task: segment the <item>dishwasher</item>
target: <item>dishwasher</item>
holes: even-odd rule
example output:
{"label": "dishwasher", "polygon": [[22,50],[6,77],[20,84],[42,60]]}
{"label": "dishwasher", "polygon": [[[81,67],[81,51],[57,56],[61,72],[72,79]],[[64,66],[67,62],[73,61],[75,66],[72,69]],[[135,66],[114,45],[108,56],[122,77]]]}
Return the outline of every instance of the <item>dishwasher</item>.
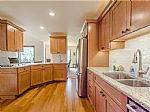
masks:
{"label": "dishwasher", "polygon": [[144,108],[140,105],[131,99],[129,99],[127,106],[128,112],[146,112],[150,112],[150,111],[148,111],[148,110]]}

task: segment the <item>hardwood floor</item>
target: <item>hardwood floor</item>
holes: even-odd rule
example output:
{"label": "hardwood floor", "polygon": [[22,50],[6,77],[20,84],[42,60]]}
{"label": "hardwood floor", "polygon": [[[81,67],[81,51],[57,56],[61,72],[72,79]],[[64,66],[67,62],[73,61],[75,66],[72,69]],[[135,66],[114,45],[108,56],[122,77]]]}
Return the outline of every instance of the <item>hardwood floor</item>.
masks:
{"label": "hardwood floor", "polygon": [[89,102],[87,99],[88,98],[79,98],[76,91],[75,86],[75,79],[68,79],[67,82],[62,82],[50,84],[40,87],[32,89],[27,92],[18,98],[13,101],[11,100],[6,101],[1,105],[1,109],[0,112],[94,112],[94,111]]}

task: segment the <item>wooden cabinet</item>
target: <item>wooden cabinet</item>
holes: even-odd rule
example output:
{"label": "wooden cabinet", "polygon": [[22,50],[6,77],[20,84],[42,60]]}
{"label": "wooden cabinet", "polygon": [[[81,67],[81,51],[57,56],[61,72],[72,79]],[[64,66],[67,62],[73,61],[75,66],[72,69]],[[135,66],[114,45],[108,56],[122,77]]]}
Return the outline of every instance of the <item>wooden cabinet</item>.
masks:
{"label": "wooden cabinet", "polygon": [[15,28],[9,25],[7,25],[7,50],[10,51],[16,51],[15,44]]}
{"label": "wooden cabinet", "polygon": [[42,66],[40,65],[32,65],[31,68],[31,86],[37,85],[42,83],[43,82],[42,71]]}
{"label": "wooden cabinet", "polygon": [[65,81],[67,78],[67,67],[66,69],[67,65],[65,64],[53,64],[53,73],[52,78],[55,82],[55,79],[57,81],[58,80]]}
{"label": "wooden cabinet", "polygon": [[0,23],[0,50],[5,51],[7,50],[7,37],[6,33],[7,25],[3,23]]}
{"label": "wooden cabinet", "polygon": [[95,108],[96,112],[109,112],[107,111],[106,110],[107,105],[106,107],[107,102],[106,99],[106,95],[102,89],[97,85],[95,85]]}
{"label": "wooden cabinet", "polygon": [[93,73],[88,70],[87,73],[87,96],[89,100],[93,107],[95,107],[95,93],[94,80]]}
{"label": "wooden cabinet", "polygon": [[99,50],[104,50],[105,48],[105,50],[109,49],[110,34],[110,13],[108,12],[104,17],[102,20],[102,21],[99,22]]}
{"label": "wooden cabinet", "polygon": [[128,14],[129,16],[127,9],[128,8],[127,5],[128,2],[126,1],[120,1],[118,2],[117,2],[113,8],[112,7],[110,14],[111,12],[111,23],[110,21],[111,25],[110,38],[112,40],[113,40],[118,38],[126,34],[127,22],[128,22],[127,19]]}
{"label": "wooden cabinet", "polygon": [[[93,106],[95,107],[96,112],[127,112],[126,103],[127,105],[127,96],[123,94],[119,91],[114,88],[106,82],[99,76],[93,73],[89,70],[88,69],[87,77],[88,81],[87,79],[87,85],[89,85],[92,87],[87,87],[88,90],[88,98]],[[91,97],[89,97],[89,95],[93,95],[90,93],[94,92],[94,95]],[[92,92],[90,91],[89,93],[89,90],[92,90]],[[90,83],[92,82],[93,84]],[[94,85],[94,90],[93,88]],[[92,80],[93,78],[93,82]],[[93,89],[90,89],[91,88]]]}
{"label": "wooden cabinet", "polygon": [[131,2],[128,2],[128,8],[130,15],[128,17],[129,21],[129,25],[127,29],[128,29],[128,32],[132,32],[136,30],[140,29],[149,25],[150,25],[150,12],[149,14],[150,6],[150,1],[141,1],[131,0]]}
{"label": "wooden cabinet", "polygon": [[66,46],[67,48],[67,43],[66,36],[58,36],[60,37],[56,36],[58,37],[50,37],[50,49],[52,54],[57,54],[58,53],[62,54],[66,54],[66,48],[67,50]]}
{"label": "wooden cabinet", "polygon": [[[30,88],[30,67],[25,67],[21,68],[18,68],[18,90],[19,94],[20,94],[29,88]],[[23,69],[24,70],[19,70],[19,69]]]}
{"label": "wooden cabinet", "polygon": [[23,51],[23,31],[25,31],[25,30],[21,28],[6,20],[0,20],[0,37],[1,41],[0,44],[1,42],[0,46],[0,50],[7,51],[12,51],[14,52],[19,51]]}
{"label": "wooden cabinet", "polygon": [[43,82],[53,81],[52,80],[52,65],[43,65],[42,68],[43,72],[42,77],[43,75]]}
{"label": "wooden cabinet", "polygon": [[15,29],[15,50],[18,51],[23,51],[23,32],[19,31],[21,30]]}

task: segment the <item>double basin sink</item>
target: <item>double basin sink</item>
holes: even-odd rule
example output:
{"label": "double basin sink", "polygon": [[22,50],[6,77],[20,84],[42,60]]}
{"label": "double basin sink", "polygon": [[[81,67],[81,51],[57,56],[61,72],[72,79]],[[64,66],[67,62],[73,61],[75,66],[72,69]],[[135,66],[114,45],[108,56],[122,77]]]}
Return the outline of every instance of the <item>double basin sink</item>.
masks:
{"label": "double basin sink", "polygon": [[145,83],[147,82],[138,79],[134,77],[133,77],[121,72],[109,72],[105,73],[102,73],[105,75],[111,78],[116,80],[121,83],[128,86],[135,87],[150,87],[150,83]]}

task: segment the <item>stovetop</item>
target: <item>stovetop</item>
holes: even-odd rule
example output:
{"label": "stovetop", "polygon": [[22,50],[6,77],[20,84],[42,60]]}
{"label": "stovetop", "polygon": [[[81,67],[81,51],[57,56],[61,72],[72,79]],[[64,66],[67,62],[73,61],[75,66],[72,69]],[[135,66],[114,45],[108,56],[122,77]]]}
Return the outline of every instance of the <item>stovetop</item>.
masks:
{"label": "stovetop", "polygon": [[13,67],[15,65],[0,65],[0,67]]}

